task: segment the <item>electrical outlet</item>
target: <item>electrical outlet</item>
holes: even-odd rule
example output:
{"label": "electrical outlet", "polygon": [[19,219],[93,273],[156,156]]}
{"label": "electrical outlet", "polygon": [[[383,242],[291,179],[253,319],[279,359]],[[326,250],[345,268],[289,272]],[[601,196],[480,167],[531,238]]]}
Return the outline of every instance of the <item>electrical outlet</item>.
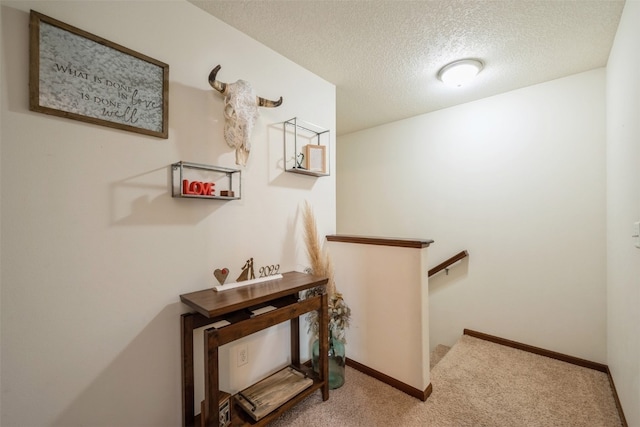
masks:
{"label": "electrical outlet", "polygon": [[246,344],[242,344],[237,346],[236,350],[237,360],[237,366],[239,367],[244,365],[248,363],[249,360],[248,355],[248,345]]}

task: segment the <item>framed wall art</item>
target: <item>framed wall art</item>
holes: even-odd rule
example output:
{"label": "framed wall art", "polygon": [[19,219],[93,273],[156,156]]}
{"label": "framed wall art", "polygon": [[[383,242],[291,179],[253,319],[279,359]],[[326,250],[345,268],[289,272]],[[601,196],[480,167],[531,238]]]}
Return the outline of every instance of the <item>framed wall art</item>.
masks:
{"label": "framed wall art", "polygon": [[309,144],[305,146],[305,151],[306,169],[313,172],[326,173],[326,147],[322,145]]}
{"label": "framed wall art", "polygon": [[169,65],[39,13],[32,10],[30,14],[30,91],[29,98],[30,110],[162,138],[168,138],[168,83]]}

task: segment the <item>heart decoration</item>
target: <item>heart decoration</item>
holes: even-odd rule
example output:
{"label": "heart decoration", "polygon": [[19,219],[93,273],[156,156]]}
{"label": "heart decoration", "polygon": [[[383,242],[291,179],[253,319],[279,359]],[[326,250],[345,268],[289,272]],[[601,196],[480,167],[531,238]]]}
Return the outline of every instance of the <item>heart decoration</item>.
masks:
{"label": "heart decoration", "polygon": [[215,269],[214,274],[215,278],[219,281],[220,285],[223,285],[229,273],[229,269],[228,268],[225,268],[221,269]]}

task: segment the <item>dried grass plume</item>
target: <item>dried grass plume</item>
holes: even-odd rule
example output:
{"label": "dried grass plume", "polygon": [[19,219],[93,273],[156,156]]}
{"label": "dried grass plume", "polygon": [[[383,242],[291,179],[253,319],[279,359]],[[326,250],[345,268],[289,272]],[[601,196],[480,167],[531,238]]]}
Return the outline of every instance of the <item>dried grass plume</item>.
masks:
{"label": "dried grass plume", "polygon": [[[315,275],[328,278],[326,290],[328,298],[329,329],[332,337],[346,343],[345,333],[350,321],[351,311],[343,298],[342,294],[337,291],[334,276],[333,265],[330,256],[326,247],[322,244],[317,232],[317,226],[313,212],[309,203],[305,202],[303,209],[304,239],[310,264],[309,272]],[[319,334],[319,323],[318,312],[314,310],[307,314],[307,320],[309,324],[308,332],[317,339]],[[322,288],[318,287],[305,291],[305,299],[322,293]]]}
{"label": "dried grass plume", "polygon": [[327,289],[327,293],[330,297],[334,295],[336,289],[335,285],[333,267],[331,259],[326,249],[319,239],[315,217],[312,209],[308,201],[305,201],[303,209],[304,239],[311,270],[314,275],[328,278]]}

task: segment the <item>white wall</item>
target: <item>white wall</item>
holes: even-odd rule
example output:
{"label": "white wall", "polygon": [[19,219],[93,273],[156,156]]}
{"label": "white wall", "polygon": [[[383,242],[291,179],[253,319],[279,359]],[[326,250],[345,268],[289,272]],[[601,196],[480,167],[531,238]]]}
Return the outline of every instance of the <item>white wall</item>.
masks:
{"label": "white wall", "polygon": [[[2,426],[177,426],[181,420],[179,314],[188,310],[179,301],[180,294],[214,286],[213,269],[228,266],[234,279],[249,256],[260,266],[279,263],[282,271],[303,269],[307,263],[298,222],[298,209],[305,199],[313,204],[321,234],[335,233],[335,177],[314,178],[282,172],[282,131],[274,124],[298,116],[335,131],[335,87],[183,0],[160,2],[19,1],[2,3],[1,80],[2,284]],[[28,9],[35,10],[170,64],[170,137],[166,140],[28,111]],[[222,139],[223,98],[208,86],[207,75],[216,64],[222,64],[218,79],[231,82],[241,78],[251,81],[259,95],[269,98],[285,97],[282,107],[262,110],[252,138],[253,147],[247,167],[243,171],[243,200],[232,202],[172,199],[169,190],[169,164],[181,160],[234,167],[235,155]],[[229,346],[222,351],[221,387],[232,391],[287,363],[289,326],[279,326],[245,340],[249,346],[249,364],[236,370]]]}
{"label": "white wall", "polygon": [[640,220],[640,120],[640,84],[637,71],[640,66],[640,29],[637,24],[640,20],[640,3],[628,1],[625,6],[619,27],[609,59],[607,70],[607,264],[608,301],[607,322],[608,362],[629,426],[640,426],[640,249],[634,247],[632,237],[632,223]]}
{"label": "white wall", "polygon": [[339,242],[327,242],[334,266],[336,286],[351,309],[351,322],[346,334],[347,342],[346,349],[347,357],[370,368],[383,373],[423,393],[430,383],[429,360],[429,319],[428,278],[420,273],[427,268],[427,256],[429,248],[409,248]]}
{"label": "white wall", "polygon": [[605,69],[599,69],[340,137],[338,144],[338,233],[346,234],[427,238],[435,239],[429,251],[430,268],[466,248],[471,257],[452,269],[449,276],[441,274],[430,279],[430,345],[451,344],[468,328],[599,362],[606,362],[605,210]]}

